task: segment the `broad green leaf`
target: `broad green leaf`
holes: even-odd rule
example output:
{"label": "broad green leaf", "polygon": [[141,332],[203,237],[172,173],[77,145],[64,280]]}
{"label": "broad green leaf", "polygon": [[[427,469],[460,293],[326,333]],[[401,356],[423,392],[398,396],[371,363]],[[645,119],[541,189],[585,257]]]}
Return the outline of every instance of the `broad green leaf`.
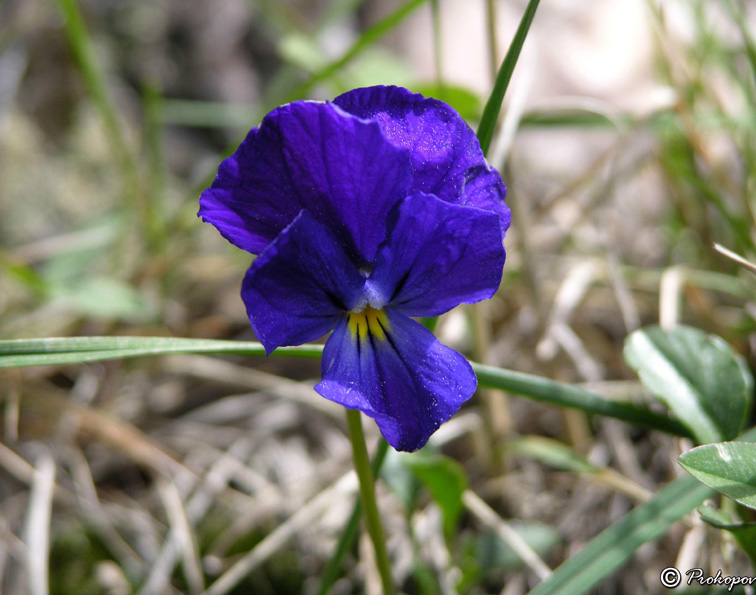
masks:
{"label": "broad green leaf", "polygon": [[477,132],[477,136],[484,154],[489,150],[501,106],[513,72],[537,9],[540,0],[529,0],[527,7],[503,62],[498,72],[494,86],[484,109]]}
{"label": "broad green leaf", "polygon": [[340,85],[345,93],[353,88],[378,85],[390,85],[409,86],[412,79],[412,72],[405,61],[380,47],[376,46],[368,49],[357,59],[344,69],[346,86]]}
{"label": "broad green leaf", "polygon": [[722,339],[690,327],[680,326],[668,330],[657,327],[650,327],[633,332],[625,341],[624,356],[627,364],[636,371],[645,387],[665,404],[691,431],[699,443],[710,443],[733,439],[743,429],[750,413],[753,397],[753,378],[744,360]]}
{"label": "broad green leaf", "polygon": [[419,453],[402,456],[401,461],[426,486],[441,509],[444,521],[444,532],[447,539],[451,539],[456,531],[457,522],[464,507],[462,500],[462,496],[468,485],[467,478],[463,467],[453,459],[440,455],[428,455]]}
{"label": "broad green leaf", "polygon": [[381,479],[396,495],[402,503],[408,512],[412,511],[416,504],[418,496],[422,488],[422,485],[417,476],[411,472],[407,466],[403,464],[402,458],[402,454],[390,448],[381,471]]}
{"label": "broad green leaf", "polygon": [[741,442],[725,442],[697,447],[681,455],[678,460],[681,466],[698,480],[710,487],[748,507],[756,509],[756,444]]}
{"label": "broad green leaf", "polygon": [[748,555],[752,565],[756,568],[756,524],[752,523],[734,523],[729,514],[719,510],[708,504],[704,504],[698,507],[698,512],[704,522],[714,527],[731,533],[742,549]]}

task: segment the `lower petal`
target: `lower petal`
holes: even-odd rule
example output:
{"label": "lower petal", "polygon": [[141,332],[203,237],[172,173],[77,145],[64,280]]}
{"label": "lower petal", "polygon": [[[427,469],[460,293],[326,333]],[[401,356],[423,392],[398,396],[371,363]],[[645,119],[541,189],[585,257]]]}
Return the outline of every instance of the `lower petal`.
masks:
{"label": "lower petal", "polygon": [[471,366],[462,355],[443,345],[422,325],[389,309],[373,312],[370,324],[350,324],[346,318],[340,322],[326,343],[322,363],[322,380],[315,388],[319,394],[348,408],[357,409],[374,418],[384,437],[396,450],[413,451],[422,447],[441,424],[451,418],[475,391],[477,381]]}

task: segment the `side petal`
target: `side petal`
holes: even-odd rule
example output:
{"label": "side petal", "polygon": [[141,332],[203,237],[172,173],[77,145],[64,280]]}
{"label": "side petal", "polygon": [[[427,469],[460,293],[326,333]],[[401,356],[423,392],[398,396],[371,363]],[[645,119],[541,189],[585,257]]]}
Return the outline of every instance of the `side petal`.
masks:
{"label": "side petal", "polygon": [[201,196],[199,216],[211,223],[232,243],[253,253],[260,253],[303,208],[308,209],[319,222],[330,230],[358,265],[370,262],[385,233],[384,219],[394,203],[405,196],[411,182],[412,170],[407,150],[396,146],[387,140],[379,125],[348,114],[333,104],[299,101],[279,107],[266,116],[259,127],[252,130],[233,155],[221,163],[216,180]]}
{"label": "side petal", "polygon": [[463,356],[438,342],[431,332],[418,323],[402,315],[385,309],[380,332],[353,332],[346,318],[340,322],[326,344],[322,361],[322,381],[314,388],[319,394],[348,408],[357,409],[374,418],[383,436],[395,450],[413,451],[422,447],[441,424],[449,420],[474,393],[477,383],[474,372]]}
{"label": "side petal", "polygon": [[391,308],[408,316],[437,316],[462,303],[472,303],[489,298],[495,293],[500,283],[505,257],[497,216],[489,211],[449,204],[433,196],[420,194],[406,198],[390,212],[386,241],[379,248],[373,270],[368,282],[368,292],[379,305],[388,304]]}
{"label": "side petal", "polygon": [[435,195],[447,202],[477,207],[497,213],[500,218],[502,238],[509,226],[510,212],[504,201],[506,189],[497,171],[488,165],[473,131],[452,107],[438,100],[413,93],[404,88],[392,86],[378,86],[352,90],[337,97],[334,102],[348,112],[362,118],[375,118],[391,141],[410,150],[415,177],[411,192],[422,192]]}
{"label": "side petal", "polygon": [[276,238],[253,263],[246,275],[242,287],[242,295],[252,327],[268,353],[280,346],[301,344],[318,338],[332,330],[340,318],[360,300],[365,280],[330,233],[321,226],[308,211],[304,210]]}

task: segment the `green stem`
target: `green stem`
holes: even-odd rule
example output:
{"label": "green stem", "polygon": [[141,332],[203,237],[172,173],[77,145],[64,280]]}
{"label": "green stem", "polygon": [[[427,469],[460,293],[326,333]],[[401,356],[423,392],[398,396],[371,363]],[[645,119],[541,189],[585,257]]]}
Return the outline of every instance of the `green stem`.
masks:
{"label": "green stem", "polygon": [[[341,571],[344,558],[353,545],[357,535],[362,514],[361,500],[357,498],[349,519],[342,533],[333,555],[322,574],[317,592],[318,595],[326,595],[336,581]],[[374,477],[378,476],[389,447],[388,443],[382,438],[379,442],[378,447],[371,464],[371,470]]]}
{"label": "green stem", "polygon": [[382,582],[384,595],[393,595],[395,591],[392,580],[389,560],[382,526],[375,496],[374,479],[369,460],[361,420],[361,413],[357,410],[347,409],[346,413],[352,447],[355,470],[358,476],[364,516],[368,531],[374,546],[376,563]]}

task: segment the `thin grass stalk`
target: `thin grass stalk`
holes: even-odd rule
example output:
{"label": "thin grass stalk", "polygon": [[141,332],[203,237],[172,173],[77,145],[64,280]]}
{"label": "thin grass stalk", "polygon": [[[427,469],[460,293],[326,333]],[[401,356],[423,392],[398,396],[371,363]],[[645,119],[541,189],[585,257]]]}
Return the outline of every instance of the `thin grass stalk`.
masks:
{"label": "thin grass stalk", "polygon": [[136,213],[143,230],[148,230],[148,211],[147,202],[140,193],[138,167],[125,139],[125,134],[120,122],[117,110],[107,89],[104,75],[97,63],[96,54],[77,0],[58,0],[58,4],[63,15],[65,32],[75,59],[85,83],[87,89],[102,119],[108,140],[121,172],[125,205]]}

